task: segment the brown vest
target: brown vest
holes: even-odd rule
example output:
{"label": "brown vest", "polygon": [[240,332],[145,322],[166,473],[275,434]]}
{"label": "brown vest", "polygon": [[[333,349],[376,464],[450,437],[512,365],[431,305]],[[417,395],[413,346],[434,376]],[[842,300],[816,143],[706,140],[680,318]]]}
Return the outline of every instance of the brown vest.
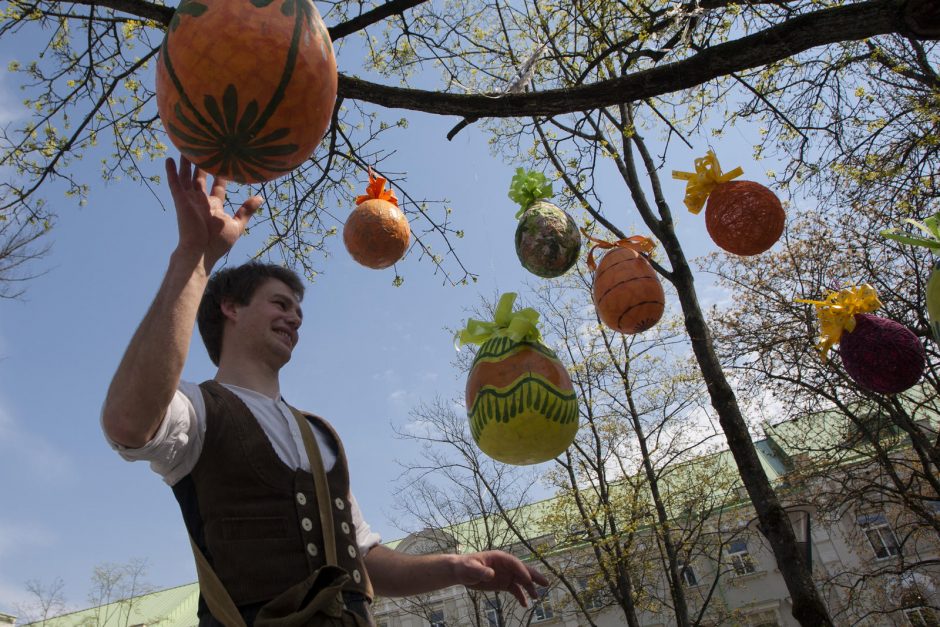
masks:
{"label": "brown vest", "polygon": [[[313,476],[308,471],[289,469],[278,456],[265,433],[245,404],[233,393],[213,380],[200,385],[206,405],[206,428],[204,445],[199,459],[192,472],[172,487],[189,531],[238,607],[268,601],[325,565],[323,539]],[[308,420],[324,428],[333,437],[336,447],[336,463],[327,475],[331,496],[338,564],[352,576],[343,590],[364,594],[371,600],[372,590],[357,544],[351,516],[348,469],[342,445],[334,430],[321,418],[305,413]]]}

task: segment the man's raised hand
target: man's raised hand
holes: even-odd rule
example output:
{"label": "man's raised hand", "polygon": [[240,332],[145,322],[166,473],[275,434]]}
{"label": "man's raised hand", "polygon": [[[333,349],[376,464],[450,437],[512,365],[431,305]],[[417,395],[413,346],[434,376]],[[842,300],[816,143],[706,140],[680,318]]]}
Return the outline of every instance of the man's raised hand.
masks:
{"label": "man's raised hand", "polygon": [[186,157],[181,156],[178,169],[172,157],[166,160],[167,181],[175,204],[179,234],[178,250],[201,255],[207,274],[219,259],[227,253],[243,233],[251,217],[261,207],[262,199],[259,195],[248,198],[234,214],[230,215],[225,211],[226,181],[220,177],[214,177],[210,191],[206,187],[207,172],[192,165]]}
{"label": "man's raised hand", "polygon": [[528,607],[527,595],[533,599],[538,599],[536,586],[548,586],[549,582],[539,571],[525,564],[511,554],[501,551],[484,551],[459,557],[456,568],[456,578],[468,588],[485,591],[504,591],[513,594],[523,607]]}

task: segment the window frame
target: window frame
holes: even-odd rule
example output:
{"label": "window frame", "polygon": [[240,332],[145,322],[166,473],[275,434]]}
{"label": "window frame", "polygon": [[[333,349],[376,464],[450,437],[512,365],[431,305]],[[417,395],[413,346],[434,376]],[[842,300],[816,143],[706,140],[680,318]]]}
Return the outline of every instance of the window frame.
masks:
{"label": "window frame", "polygon": [[555,618],[555,615],[551,589],[540,586],[536,586],[537,596],[532,605],[532,623],[543,622]]}
{"label": "window frame", "polygon": [[429,627],[446,627],[446,618],[444,609],[441,605],[430,610],[428,618],[428,623]]}
{"label": "window frame", "polygon": [[[913,627],[933,627],[940,624],[936,614],[931,607],[921,606],[903,610],[907,623]],[[915,614],[919,615],[916,622],[911,617]]]}
{"label": "window frame", "polygon": [[[884,560],[902,555],[901,545],[885,514],[881,513],[862,514],[857,517],[857,521],[875,555],[875,560]],[[873,534],[877,537],[881,545],[881,551],[875,544],[872,538]],[[887,537],[891,542],[886,541]]]}
{"label": "window frame", "polygon": [[503,609],[501,601],[499,597],[495,595],[495,598],[485,597],[483,611],[484,625],[491,627],[505,627],[505,622],[502,611]]}
{"label": "window frame", "polygon": [[[725,549],[725,553],[734,572],[734,577],[742,577],[757,573],[758,569],[755,561],[751,555],[746,540],[740,539],[729,542]],[[738,544],[741,548],[733,548]]]}
{"label": "window frame", "polygon": [[698,576],[692,564],[687,562],[679,562],[678,567],[681,583],[687,587],[691,588],[700,585]]}
{"label": "window frame", "polygon": [[606,605],[602,595],[602,591],[598,590],[588,593],[589,586],[588,585],[589,577],[585,576],[577,577],[579,597],[584,608],[591,611],[603,609]]}

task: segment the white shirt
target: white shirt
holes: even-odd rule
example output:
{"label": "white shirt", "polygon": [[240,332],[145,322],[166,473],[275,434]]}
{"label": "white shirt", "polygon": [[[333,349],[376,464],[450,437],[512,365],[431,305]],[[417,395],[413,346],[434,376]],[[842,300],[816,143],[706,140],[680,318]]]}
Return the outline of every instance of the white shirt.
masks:
{"label": "white shirt", "polygon": [[[196,383],[181,382],[158,430],[152,439],[141,448],[127,448],[113,441],[105,435],[111,447],[128,461],[148,461],[151,467],[171,487],[190,473],[197,463],[203,446],[206,428],[206,410],[201,390]],[[244,402],[266,434],[279,458],[290,468],[310,471],[310,465],[298,426],[287,404],[282,398],[274,399],[252,390],[231,385],[222,384]],[[381,541],[380,535],[372,531],[363,518],[355,497],[350,492],[351,517],[356,529],[357,543],[362,556]],[[311,423],[327,472],[336,464],[336,453],[330,445],[332,438],[317,425]]]}

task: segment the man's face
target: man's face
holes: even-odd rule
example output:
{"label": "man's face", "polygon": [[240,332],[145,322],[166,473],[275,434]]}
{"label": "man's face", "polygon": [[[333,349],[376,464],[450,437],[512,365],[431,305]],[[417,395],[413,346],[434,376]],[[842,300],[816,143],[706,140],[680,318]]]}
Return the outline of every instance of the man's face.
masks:
{"label": "man's face", "polygon": [[226,314],[233,324],[226,330],[226,338],[231,334],[236,336],[233,340],[249,347],[252,354],[262,359],[272,358],[280,366],[288,362],[293,349],[299,339],[298,331],[302,321],[302,309],[295,293],[284,283],[277,279],[269,278],[259,286],[247,305],[237,305],[225,306],[228,310]]}

